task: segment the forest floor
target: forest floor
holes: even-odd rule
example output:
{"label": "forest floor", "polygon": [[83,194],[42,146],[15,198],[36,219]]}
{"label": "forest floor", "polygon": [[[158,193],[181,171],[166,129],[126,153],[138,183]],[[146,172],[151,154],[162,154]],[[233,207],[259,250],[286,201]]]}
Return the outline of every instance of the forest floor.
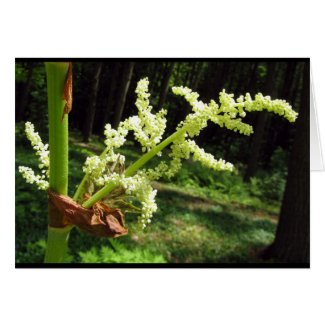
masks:
{"label": "forest floor", "polygon": [[[189,160],[173,182],[162,181],[152,184],[158,191],[157,198],[158,210],[149,226],[144,232],[137,229],[136,215],[127,215],[126,219],[129,230],[129,235],[113,240],[94,238],[76,229],[73,230],[70,236],[68,261],[76,263],[195,263],[243,263],[262,262],[257,254],[274,240],[280,205],[279,202],[266,203],[257,195],[251,194],[251,186],[243,183],[240,175],[226,173],[214,173]],[[46,244],[47,222],[47,209],[46,194],[33,186],[25,183],[17,170],[19,165],[30,166],[37,170],[37,161],[28,142],[20,135],[16,136],[16,263],[42,262]],[[76,186],[83,176],[82,167],[87,155],[98,154],[103,150],[103,143],[96,138],[89,144],[82,143],[78,134],[72,134],[70,138],[69,192],[71,196]],[[135,161],[140,154],[130,145],[121,151],[129,161]]]}

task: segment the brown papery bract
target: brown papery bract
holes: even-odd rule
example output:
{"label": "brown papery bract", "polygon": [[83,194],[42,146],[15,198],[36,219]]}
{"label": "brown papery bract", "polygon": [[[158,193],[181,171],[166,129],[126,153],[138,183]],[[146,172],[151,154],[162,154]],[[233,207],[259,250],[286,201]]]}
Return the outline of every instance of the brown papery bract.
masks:
{"label": "brown papery bract", "polygon": [[63,98],[66,102],[62,116],[62,122],[65,114],[69,114],[69,113],[72,109],[72,104],[73,100],[72,91],[73,87],[72,82],[73,78],[72,71],[72,64],[73,63],[69,62],[69,65],[65,83],[64,88],[63,94]]}
{"label": "brown papery bract", "polygon": [[[53,227],[63,227],[71,225],[75,225],[82,230],[87,232],[92,235],[100,237],[107,237],[114,238],[128,234],[128,230],[125,226],[124,215],[120,210],[115,208],[113,209],[101,202],[97,202],[92,208],[88,209],[83,207],[68,196],[60,195],[50,190],[48,191],[49,197],[49,225]],[[60,216],[60,220],[58,221],[58,215]]]}

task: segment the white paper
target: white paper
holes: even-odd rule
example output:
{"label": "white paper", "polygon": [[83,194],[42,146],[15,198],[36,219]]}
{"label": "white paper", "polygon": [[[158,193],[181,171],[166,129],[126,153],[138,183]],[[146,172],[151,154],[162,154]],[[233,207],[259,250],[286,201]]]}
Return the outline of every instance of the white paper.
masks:
{"label": "white paper", "polygon": [[324,171],[324,167],[323,163],[320,138],[317,115],[313,83],[312,72],[310,75],[310,171]]}

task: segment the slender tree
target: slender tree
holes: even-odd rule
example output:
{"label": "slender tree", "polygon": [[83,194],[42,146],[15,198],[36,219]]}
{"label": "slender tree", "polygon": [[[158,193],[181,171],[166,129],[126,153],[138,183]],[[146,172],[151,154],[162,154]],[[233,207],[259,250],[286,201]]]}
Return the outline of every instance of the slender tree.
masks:
{"label": "slender tree", "polygon": [[110,82],[110,86],[109,86],[107,102],[102,119],[101,128],[103,131],[105,125],[108,121],[109,116],[112,111],[113,106],[114,96],[116,92],[116,87],[117,83],[116,81],[118,74],[119,69],[119,65],[115,62],[112,66]]}
{"label": "slender tree", "polygon": [[191,72],[192,70],[193,62],[192,64],[189,62],[184,62],[184,77],[183,82],[182,82],[184,86],[189,86]]}
{"label": "slender tree", "polygon": [[198,87],[202,73],[203,62],[196,62],[196,64],[193,70],[194,70],[191,80],[191,87],[196,91]]}
{"label": "slender tree", "polygon": [[182,62],[178,62],[176,63],[175,64],[176,68],[175,77],[175,83],[177,86],[180,82],[181,74]]}
{"label": "slender tree", "polygon": [[159,100],[158,96],[160,87],[162,81],[160,80],[162,79],[161,76],[162,75],[164,70],[164,66],[163,62],[157,62],[156,61],[154,70],[150,80],[150,86],[152,90],[153,94],[154,92],[153,97],[158,100]]}
{"label": "slender tree", "polygon": [[293,89],[293,80],[294,78],[297,65],[297,63],[295,62],[288,62],[286,67],[284,80],[282,89],[281,98],[288,100],[290,100],[291,93]]}
{"label": "slender tree", "polygon": [[89,140],[90,135],[92,134],[94,121],[96,110],[97,97],[99,89],[99,82],[102,69],[102,63],[98,63],[95,69],[90,97],[89,107],[86,112],[86,117],[85,117],[83,133],[83,138],[84,142],[88,142]]}
{"label": "slender tree", "polygon": [[225,84],[225,83],[229,76],[230,68],[230,64],[227,62],[222,62],[219,66],[218,70],[216,70],[215,79],[216,77],[212,90],[212,97],[214,98],[216,94],[220,92]]}
{"label": "slender tree", "polygon": [[[288,127],[287,123],[283,123],[283,119],[274,119],[271,126],[272,130],[272,134],[269,134],[266,145],[268,150],[265,157],[268,162],[272,156],[274,152],[281,142],[282,147],[286,148],[290,140],[291,144],[292,136],[291,138],[290,133],[294,127]],[[297,66],[297,62],[291,61],[282,65],[283,73],[278,74],[280,75],[279,81],[281,85],[281,80],[283,81],[281,86],[281,90],[279,93],[279,97],[293,104],[292,91],[294,90],[295,78],[300,80],[303,74],[301,70],[297,75],[296,70]],[[282,140],[286,139],[285,144]]]}
{"label": "slender tree", "polygon": [[26,108],[28,104],[28,102],[30,91],[32,84],[32,79],[34,67],[34,63],[29,63],[31,64],[27,64],[27,76],[26,81],[23,85],[20,92],[21,96],[16,109],[16,122],[19,122],[23,120],[23,116]]}
{"label": "slender tree", "polygon": [[165,102],[167,95],[169,86],[169,82],[172,74],[175,63],[173,62],[169,62],[171,63],[167,63],[165,68],[163,80],[161,88],[158,106],[158,109],[161,109]]}
{"label": "slender tree", "polygon": [[305,63],[304,69],[303,86],[301,101],[301,107],[296,125],[296,131],[292,151],[290,157],[287,181],[281,210],[279,222],[274,243],[262,254],[266,258],[273,258],[284,262],[299,263],[309,263],[310,255],[310,195],[309,191],[310,185],[309,136],[310,127],[309,120],[310,76],[309,64]]}
{"label": "slender tree", "polygon": [[[264,135],[267,123],[267,118],[268,116],[266,111],[259,113],[257,120],[256,126],[252,140],[246,172],[243,179],[247,182],[254,176],[258,166],[259,157],[263,139],[263,135]],[[263,92],[272,96],[274,95],[274,83],[275,77],[276,63],[271,61],[268,65],[268,71],[265,86]]]}
{"label": "slender tree", "polygon": [[128,62],[125,66],[123,70],[122,80],[119,97],[118,100],[115,111],[115,115],[113,125],[114,128],[117,128],[121,120],[124,109],[126,98],[129,88],[132,77],[134,67],[135,63],[133,62]]}
{"label": "slender tree", "polygon": [[255,62],[251,64],[251,70],[250,68],[249,78],[247,78],[247,83],[245,89],[249,90],[247,91],[252,91],[253,88],[256,82],[257,74],[258,62]]}

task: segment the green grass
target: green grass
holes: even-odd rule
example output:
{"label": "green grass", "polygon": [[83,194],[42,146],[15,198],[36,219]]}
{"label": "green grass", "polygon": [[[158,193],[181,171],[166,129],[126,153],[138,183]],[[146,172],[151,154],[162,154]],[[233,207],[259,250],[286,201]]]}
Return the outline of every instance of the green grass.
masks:
{"label": "green grass", "polygon": [[[193,162],[185,162],[184,167],[173,182],[164,181],[153,184],[158,189],[157,202],[159,207],[149,227],[144,231],[138,231],[135,215],[127,215],[126,218],[129,229],[129,235],[113,240],[112,244],[108,239],[92,237],[76,229],[72,230],[69,244],[70,250],[66,262],[84,263],[163,263],[196,262],[200,263],[215,262],[244,263],[259,262],[257,253],[272,242],[274,238],[279,208],[279,202],[262,198],[260,188],[253,188],[251,184],[244,184],[240,175],[225,173],[214,173]],[[42,262],[45,249],[47,232],[47,202],[46,193],[37,190],[34,186],[25,183],[17,170],[16,175],[16,263]],[[72,195],[78,183],[83,178],[82,167],[87,155],[98,154],[104,149],[103,143],[94,137],[92,144],[83,144],[77,134],[72,134],[69,152],[70,157],[69,168],[69,194]],[[37,161],[31,149],[19,132],[16,136],[16,165],[26,165],[37,169]],[[140,155],[140,151],[136,151],[131,144],[121,151],[126,156],[128,162],[134,162]]]}

